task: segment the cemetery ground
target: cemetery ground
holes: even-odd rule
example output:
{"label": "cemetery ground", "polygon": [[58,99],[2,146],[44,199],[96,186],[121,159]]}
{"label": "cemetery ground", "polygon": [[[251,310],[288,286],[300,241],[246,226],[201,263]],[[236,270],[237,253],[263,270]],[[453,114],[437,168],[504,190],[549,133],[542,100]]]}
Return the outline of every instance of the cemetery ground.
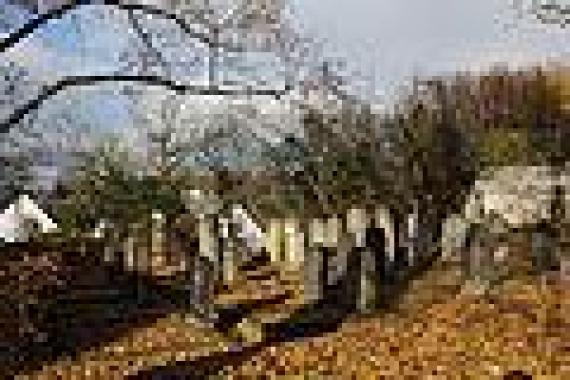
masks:
{"label": "cemetery ground", "polygon": [[[155,378],[197,378],[215,376],[242,378],[260,377],[264,375],[351,378],[377,378],[385,374],[388,378],[433,376],[437,377],[500,378],[505,375],[529,374],[537,378],[567,378],[570,374],[570,286],[552,272],[540,278],[524,274],[525,260],[520,260],[520,271],[486,297],[463,292],[456,267],[438,263],[412,281],[390,308],[365,315],[350,314],[332,330],[303,338],[244,342],[231,331],[217,331],[189,317],[176,297],[153,285],[106,267],[91,255],[73,255],[63,250],[7,256],[0,266],[3,275],[1,315],[2,367],[5,375],[17,374],[21,378],[122,378],[132,376]],[[295,307],[295,295],[279,287],[294,286],[295,280],[265,282],[264,286],[237,280],[235,289],[226,289],[225,299],[255,298],[255,289],[268,292],[259,299],[277,298],[281,304],[261,307],[265,316]]]}
{"label": "cemetery ground", "polygon": [[228,369],[228,373],[238,378],[247,378],[269,373],[277,375],[303,375],[342,378],[402,378],[408,376],[415,378],[499,378],[509,374],[527,374],[537,378],[562,379],[570,376],[570,287],[552,275],[539,282],[536,278],[522,276],[504,283],[493,296],[481,297],[461,292],[455,281],[452,270],[439,267],[414,282],[393,311],[369,316],[356,316],[348,318],[337,331],[303,340],[267,347],[238,365]]}

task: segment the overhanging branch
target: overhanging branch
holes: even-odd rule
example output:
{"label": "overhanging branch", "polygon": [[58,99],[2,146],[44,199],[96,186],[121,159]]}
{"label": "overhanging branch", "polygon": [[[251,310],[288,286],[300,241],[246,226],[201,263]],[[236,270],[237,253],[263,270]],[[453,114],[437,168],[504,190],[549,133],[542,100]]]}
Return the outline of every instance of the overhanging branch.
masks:
{"label": "overhanging branch", "polygon": [[139,11],[144,14],[160,16],[175,23],[181,30],[191,38],[195,39],[212,48],[222,48],[231,51],[241,52],[243,50],[226,44],[220,44],[214,41],[205,33],[193,30],[185,20],[177,15],[161,8],[146,4],[127,4],[114,0],[101,0],[97,1],[81,0],[77,0],[63,5],[61,7],[52,9],[45,13],[29,21],[23,26],[0,41],[0,53],[3,53],[17,44],[22,40],[29,36],[51,20],[60,18],[77,8],[84,5],[95,5],[100,4],[117,8],[128,12]]}
{"label": "overhanging branch", "polygon": [[285,86],[284,90],[264,89],[256,89],[249,86],[245,86],[237,88],[228,86],[205,86],[184,84],[157,76],[139,76],[117,75],[94,75],[92,76],[82,76],[68,77],[60,80],[54,84],[44,86],[38,96],[21,107],[15,110],[8,119],[0,124],[0,133],[7,133],[13,125],[17,124],[28,114],[39,109],[44,102],[59,92],[70,87],[83,86],[92,86],[108,82],[117,83],[142,83],[148,86],[154,86],[163,87],[180,94],[205,95],[214,95],[269,96],[279,99],[288,92],[291,91],[291,86]]}

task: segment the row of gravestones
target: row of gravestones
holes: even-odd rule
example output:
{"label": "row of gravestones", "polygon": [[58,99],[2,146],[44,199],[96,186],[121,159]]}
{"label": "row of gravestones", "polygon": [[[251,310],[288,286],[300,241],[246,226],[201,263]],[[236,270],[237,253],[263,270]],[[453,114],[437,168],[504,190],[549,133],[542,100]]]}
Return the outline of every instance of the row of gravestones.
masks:
{"label": "row of gravestones", "polygon": [[[227,214],[227,218],[220,218],[219,209],[198,215],[198,249],[201,257],[213,264],[215,276],[226,282],[234,278],[238,263],[263,249],[268,252],[272,262],[303,272],[304,297],[306,301],[313,301],[322,297],[324,288],[338,280],[347,270],[348,255],[357,248],[363,248],[362,262],[360,302],[365,308],[366,300],[375,289],[369,289],[370,285],[378,274],[370,270],[374,265],[374,249],[367,247],[366,234],[367,228],[374,227],[382,230],[384,238],[380,248],[384,258],[394,261],[395,243],[393,226],[388,210],[378,206],[373,212],[353,208],[344,216],[332,216],[326,219],[315,219],[308,221],[293,218],[285,219],[271,219],[267,224],[266,232],[262,230],[243,207],[236,205]],[[184,271],[191,265],[183,252],[179,260],[172,260],[168,263],[162,263],[171,252],[165,252],[164,216],[158,214],[153,216],[152,235],[140,241],[134,236],[129,236],[124,240],[121,249],[123,263],[126,269],[134,271],[150,272],[159,277],[167,277]],[[25,197],[20,200],[22,212],[31,210],[31,201]],[[107,261],[115,261],[113,249],[108,247],[103,254]],[[104,226],[97,226],[93,235],[101,235]],[[5,210],[5,217],[9,217],[9,210]]]}
{"label": "row of gravestones", "polygon": [[[335,283],[346,273],[350,254],[360,253],[362,262],[359,281],[361,288],[357,302],[364,309],[368,308],[369,300],[373,299],[375,279],[381,274],[375,272],[376,255],[381,255],[382,260],[395,261],[395,239],[393,223],[387,210],[378,206],[373,212],[353,208],[344,216],[332,216],[326,219],[315,219],[308,221],[293,218],[283,219],[271,219],[267,224],[266,232],[258,230],[255,238],[246,243],[247,247],[231,239],[227,232],[227,220],[221,223],[213,218],[203,217],[199,219],[199,253],[217,265],[219,276],[226,282],[235,278],[238,262],[261,249],[265,249],[273,262],[285,268],[303,271],[303,294],[306,302],[315,301],[322,297],[325,288]],[[366,235],[371,228],[379,230],[380,242],[376,241],[375,247],[371,247]],[[237,230],[235,234],[239,236],[247,224],[255,223],[250,219],[242,223],[242,228]],[[238,224],[234,218],[233,225]],[[239,249],[231,249],[239,245]]]}

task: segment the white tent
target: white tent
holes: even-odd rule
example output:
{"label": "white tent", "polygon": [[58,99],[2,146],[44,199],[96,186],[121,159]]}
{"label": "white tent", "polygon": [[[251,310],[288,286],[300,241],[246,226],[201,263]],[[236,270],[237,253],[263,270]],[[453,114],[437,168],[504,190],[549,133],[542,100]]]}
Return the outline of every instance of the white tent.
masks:
{"label": "white tent", "polygon": [[27,195],[22,195],[6,209],[0,215],[0,239],[10,243],[27,241],[34,229],[34,225],[37,225],[38,230],[43,233],[53,232],[57,227],[56,223],[52,221],[50,217]]}

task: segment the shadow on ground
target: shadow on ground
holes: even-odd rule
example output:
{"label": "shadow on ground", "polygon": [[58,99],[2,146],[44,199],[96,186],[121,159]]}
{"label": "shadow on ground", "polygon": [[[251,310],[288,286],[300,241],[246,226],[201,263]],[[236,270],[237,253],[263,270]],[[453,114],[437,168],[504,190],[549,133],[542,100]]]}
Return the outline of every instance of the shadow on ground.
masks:
{"label": "shadow on ground", "polygon": [[[326,287],[322,298],[316,302],[305,305],[292,314],[287,320],[265,326],[264,333],[265,341],[255,344],[237,344],[230,352],[223,352],[191,362],[178,363],[170,366],[154,368],[137,374],[136,378],[162,379],[191,378],[206,378],[222,374],[225,367],[236,367],[253,357],[266,347],[322,335],[337,330],[346,318],[357,312],[357,301],[359,297],[360,288],[361,258],[359,254],[350,254],[346,273],[334,284]],[[401,295],[405,293],[411,281],[425,272],[433,264],[433,260],[426,260],[409,269],[405,262],[394,263],[392,267],[384,269],[386,274],[381,280],[376,313],[388,312],[397,306]],[[227,315],[234,322],[247,314],[251,309],[237,307],[233,312],[229,310],[221,316]],[[383,257],[378,260],[377,265],[386,265]],[[219,325],[224,322],[218,321]]]}
{"label": "shadow on ground", "polygon": [[[0,306],[0,352],[0,366],[5,374],[36,369],[44,363],[64,357],[73,358],[84,349],[103,345],[134,328],[150,324],[157,319],[173,312],[195,312],[196,308],[186,291],[170,287],[158,286],[146,277],[127,274],[115,265],[101,262],[100,247],[81,250],[69,248],[55,252],[27,246],[14,249],[1,256],[0,269],[3,276],[0,293],[5,300]],[[220,372],[224,367],[245,361],[267,346],[324,334],[336,330],[347,317],[356,312],[360,289],[361,255],[357,251],[349,256],[347,270],[337,283],[326,287],[322,298],[317,302],[305,305],[292,314],[287,320],[264,326],[265,340],[259,344],[236,344],[231,351],[168,367],[154,368],[140,375],[149,378],[204,377]],[[410,271],[404,263],[396,263],[390,268],[383,267],[385,275],[379,277],[378,309],[387,310],[398,303],[398,295],[403,293],[411,279],[427,269],[430,261],[423,265],[417,265]],[[257,305],[237,305],[232,308],[219,310],[214,326],[223,331],[229,329],[255,309]],[[378,257],[376,265],[384,266],[386,262],[383,257]]]}
{"label": "shadow on ground", "polygon": [[195,307],[183,292],[157,286],[146,278],[118,271],[114,265],[103,263],[97,250],[79,251],[68,247],[65,251],[51,252],[27,246],[13,248],[11,252],[2,252],[0,292],[3,301],[0,305],[0,367],[4,376],[21,371],[36,369],[46,362],[65,357],[73,358],[82,350],[108,342],[136,327],[149,324],[159,318],[182,308],[191,310]]}

